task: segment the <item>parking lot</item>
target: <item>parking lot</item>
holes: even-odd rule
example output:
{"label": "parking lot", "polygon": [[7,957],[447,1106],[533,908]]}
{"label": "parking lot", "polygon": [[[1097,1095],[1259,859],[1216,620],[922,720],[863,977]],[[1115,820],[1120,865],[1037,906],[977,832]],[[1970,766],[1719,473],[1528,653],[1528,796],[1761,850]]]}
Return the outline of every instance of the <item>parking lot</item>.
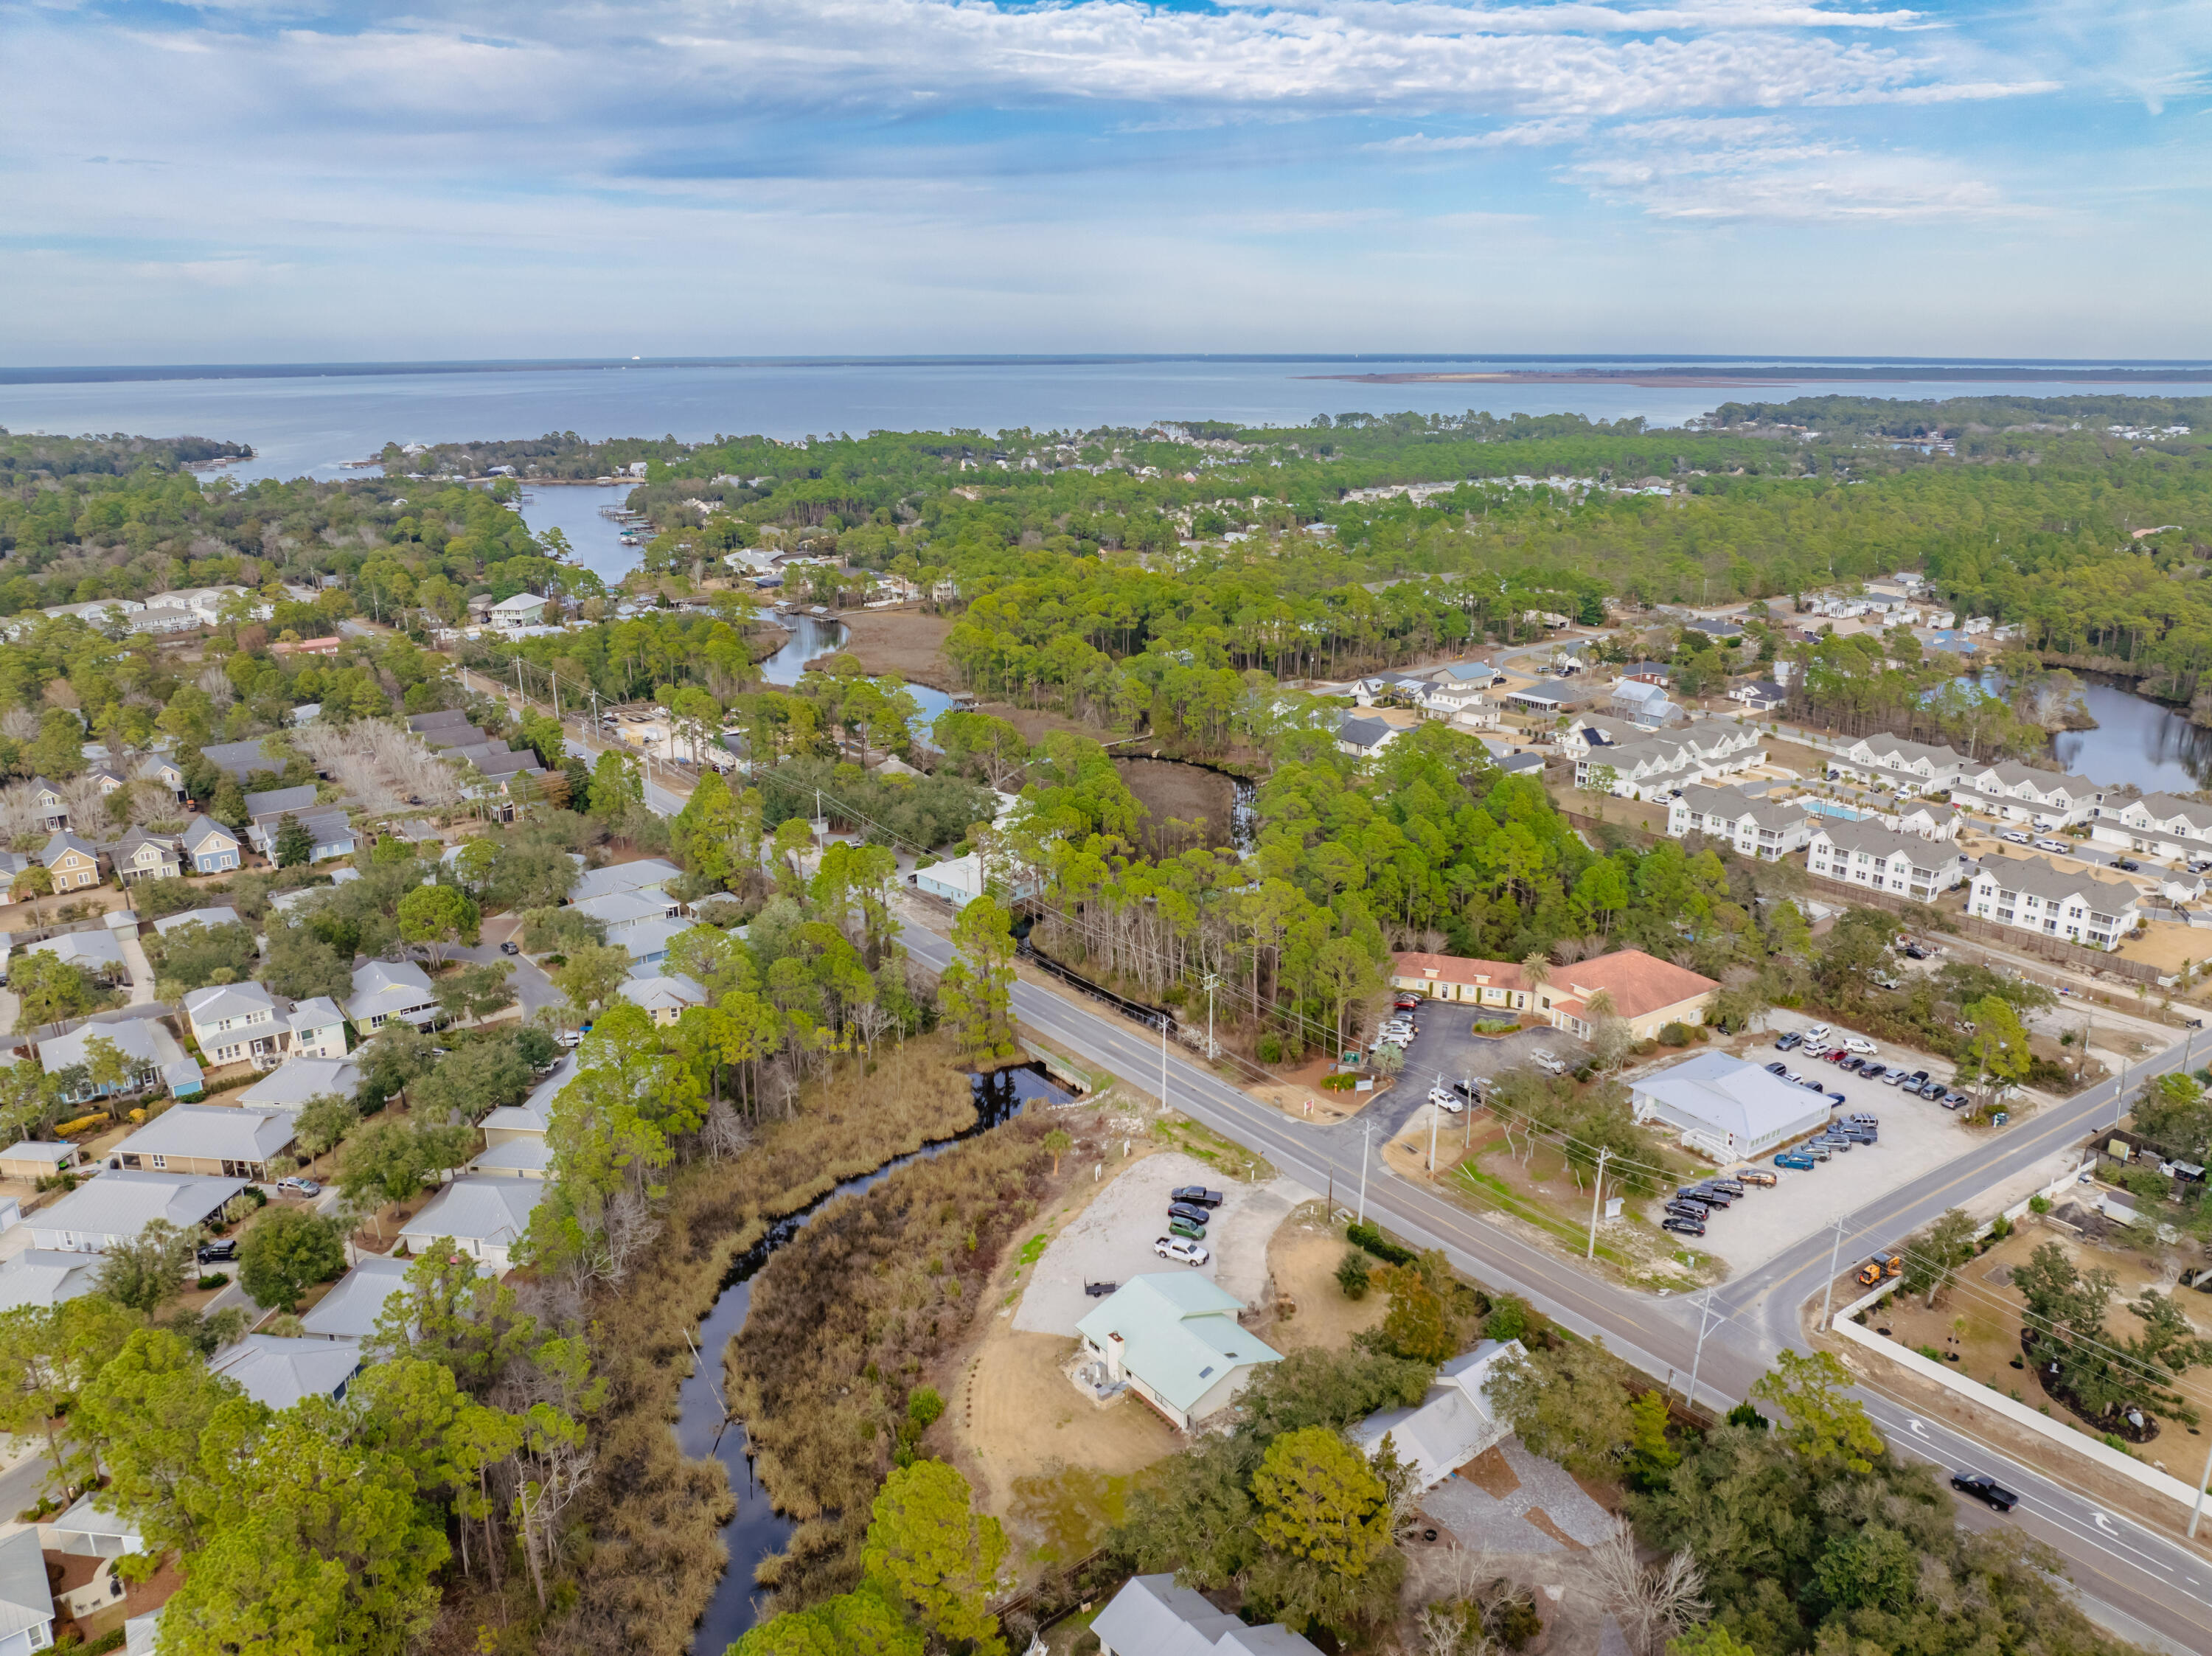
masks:
{"label": "parking lot", "polygon": [[[1052,1240],[1032,1269],[1012,1322],[1017,1331],[1073,1335],[1079,1320],[1099,1302],[1084,1294],[1085,1283],[1123,1283],[1139,1274],[1197,1271],[1250,1307],[1261,1303],[1267,1291],[1267,1247],[1270,1237],[1292,1207],[1312,1194],[1285,1180],[1259,1186],[1223,1181],[1218,1170],[1178,1151],[1146,1156],[1118,1175]],[[1195,1267],[1156,1255],[1155,1240],[1168,1234],[1167,1210],[1171,1190],[1192,1185],[1221,1191],[1224,1198],[1206,1228],[1207,1263]]]}
{"label": "parking lot", "polygon": [[[1832,1119],[1860,1111],[1880,1118],[1879,1143],[1838,1151],[1809,1172],[1774,1168],[1771,1149],[1747,1163],[1778,1174],[1776,1187],[1747,1189],[1745,1198],[1711,1216],[1705,1239],[1680,1238],[1686,1249],[1704,1247],[1739,1271],[1754,1269],[1802,1238],[1831,1227],[1838,1216],[1857,1210],[1905,1180],[1977,1149],[1989,1130],[1970,1131],[1937,1101],[1907,1096],[1899,1089],[1803,1055],[1802,1048],[1778,1052],[1772,1042],[1788,1030],[1801,1032],[1820,1021],[1778,1008],[1768,1016],[1769,1029],[1741,1047],[1741,1057],[1759,1065],[1778,1060],[1809,1079],[1818,1076],[1826,1091],[1844,1093],[1847,1102],[1831,1110]],[[1880,1060],[1950,1081],[1952,1065],[1893,1045],[1878,1043]]]}
{"label": "parking lot", "polygon": [[1588,1060],[1588,1052],[1567,1033],[1545,1026],[1494,1039],[1478,1036],[1471,1033],[1478,1014],[1474,1006],[1445,1001],[1426,1001],[1415,1011],[1417,1034],[1407,1048],[1403,1071],[1391,1095],[1388,1114],[1394,1127],[1421,1104],[1432,1086],[1481,1077],[1493,1079],[1511,1069],[1532,1067],[1538,1052],[1553,1052],[1571,1067]]}

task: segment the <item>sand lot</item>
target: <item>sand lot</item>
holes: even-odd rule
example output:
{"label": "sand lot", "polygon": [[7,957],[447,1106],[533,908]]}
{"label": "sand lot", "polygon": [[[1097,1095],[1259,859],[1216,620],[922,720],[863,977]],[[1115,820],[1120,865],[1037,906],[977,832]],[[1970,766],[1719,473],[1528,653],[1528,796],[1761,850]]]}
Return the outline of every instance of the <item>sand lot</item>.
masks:
{"label": "sand lot", "polygon": [[1348,1301],[1336,1283],[1334,1275],[1349,1247],[1340,1230],[1326,1223],[1322,1203],[1304,1203],[1278,1228],[1267,1251],[1275,1296],[1273,1320],[1255,1330],[1275,1349],[1286,1353],[1306,1349],[1346,1350],[1355,1336],[1379,1325],[1387,1311],[1387,1295],[1372,1289],[1361,1301]]}
{"label": "sand lot", "polygon": [[[1197,1269],[1252,1309],[1261,1309],[1271,1295],[1267,1261],[1269,1239],[1291,1209],[1314,1194],[1283,1179],[1259,1186],[1221,1183],[1219,1173],[1186,1154],[1163,1153],[1149,1156],[1112,1181],[1049,1245],[1036,1263],[1012,1321],[1016,1331],[1072,1336],[1081,1319],[1097,1303],[1084,1294],[1085,1283],[1124,1282],[1137,1275]],[[1212,1256],[1204,1266],[1190,1267],[1160,1259],[1152,1252],[1156,1238],[1167,1234],[1166,1210],[1171,1189],[1194,1185],[1224,1190],[1225,1199],[1208,1226],[1206,1244]]]}
{"label": "sand lot", "polygon": [[950,619],[916,610],[838,610],[836,618],[848,628],[848,635],[836,652],[855,656],[870,674],[895,673],[906,681],[950,691],[958,688],[949,664],[942,658],[941,645],[952,627]]}

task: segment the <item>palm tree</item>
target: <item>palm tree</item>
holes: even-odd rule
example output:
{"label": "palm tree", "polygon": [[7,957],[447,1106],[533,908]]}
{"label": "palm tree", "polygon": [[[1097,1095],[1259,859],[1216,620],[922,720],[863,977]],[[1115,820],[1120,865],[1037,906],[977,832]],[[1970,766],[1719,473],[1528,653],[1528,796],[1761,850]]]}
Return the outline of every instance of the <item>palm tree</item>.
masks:
{"label": "palm tree", "polygon": [[1532,951],[1520,964],[1530,998],[1529,1011],[1536,1011],[1536,993],[1550,981],[1549,961],[1540,951]]}

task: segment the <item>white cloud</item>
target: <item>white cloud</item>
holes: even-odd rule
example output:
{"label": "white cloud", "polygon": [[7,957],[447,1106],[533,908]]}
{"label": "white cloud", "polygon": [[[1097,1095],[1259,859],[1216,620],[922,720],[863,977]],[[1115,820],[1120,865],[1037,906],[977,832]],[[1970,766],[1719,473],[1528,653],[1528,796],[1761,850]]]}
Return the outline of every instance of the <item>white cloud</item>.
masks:
{"label": "white cloud", "polygon": [[1437,136],[1419,134],[1401,136],[1370,144],[1367,149],[1386,152],[1425,153],[1549,145],[1580,138],[1589,131],[1589,123],[1578,119],[1553,118],[1520,123],[1484,133]]}

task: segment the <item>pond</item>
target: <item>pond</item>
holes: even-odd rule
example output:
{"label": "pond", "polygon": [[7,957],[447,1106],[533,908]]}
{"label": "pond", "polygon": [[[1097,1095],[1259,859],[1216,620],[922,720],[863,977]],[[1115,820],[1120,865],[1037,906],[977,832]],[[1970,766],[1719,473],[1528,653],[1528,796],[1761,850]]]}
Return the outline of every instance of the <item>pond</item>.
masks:
{"label": "pond", "polygon": [[[2212,784],[2212,730],[2192,725],[2181,712],[2140,695],[2117,682],[2081,676],[2081,699],[2097,726],[2093,730],[2058,731],[2052,737],[2052,759],[2066,772],[2106,786],[2131,784],[2147,793],[2160,792],[2187,793]],[[1994,693],[2002,694],[2002,679],[1989,673],[1977,681]]]}
{"label": "pond", "polygon": [[[786,613],[774,617],[792,634],[781,648],[760,664],[765,682],[787,688],[797,683],[807,663],[835,652],[848,634],[842,622],[799,613]],[[909,725],[916,740],[927,743],[936,718],[956,705],[951,695],[925,685],[908,682],[903,688],[915,699],[920,712]]]}
{"label": "pond", "polygon": [[813,1215],[841,1197],[862,1192],[917,1158],[932,1156],[1012,1119],[1031,1103],[1051,1105],[1069,1101],[1073,1095],[1052,1082],[1041,1064],[1030,1064],[972,1077],[978,1116],[973,1126],[842,1183],[801,1210],[775,1222],[763,1239],[735,1262],[717,1301],[701,1323],[696,1338],[701,1359],[680,1386],[677,1440],[683,1454],[693,1459],[716,1458],[726,1466],[737,1508],[721,1532],[730,1561],[696,1630],[692,1656],[719,1656],[761,1618],[764,1595],[754,1580],[761,1562],[783,1550],[796,1524],[775,1510],[755,1475],[744,1423],[725,1419],[721,1398],[725,1351],[747,1320],[753,1279],[772,1255],[799,1234]]}

